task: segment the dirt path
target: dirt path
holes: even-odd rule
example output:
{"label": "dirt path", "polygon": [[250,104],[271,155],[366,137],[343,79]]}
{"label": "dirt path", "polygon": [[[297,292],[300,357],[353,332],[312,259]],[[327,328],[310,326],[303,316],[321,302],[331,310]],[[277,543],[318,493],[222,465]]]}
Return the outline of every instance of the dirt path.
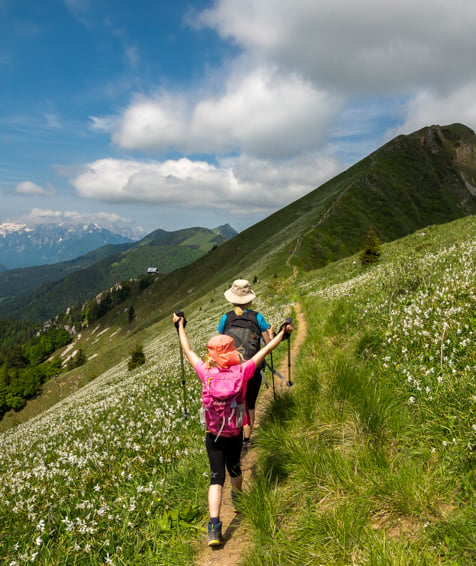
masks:
{"label": "dirt path", "polygon": [[[211,548],[207,546],[205,537],[196,560],[196,566],[238,566],[242,557],[248,548],[250,538],[245,525],[242,521],[240,514],[234,513],[230,501],[230,486],[228,476],[224,488],[221,509],[221,518],[223,525],[223,532],[224,544],[219,547]],[[297,327],[291,338],[291,373],[298,352],[305,338],[306,332],[306,323],[299,304],[295,303],[295,309],[298,320]],[[251,486],[256,460],[256,449],[253,449],[247,454],[242,457],[243,488],[245,492]],[[266,406],[272,399],[273,392],[271,386],[268,390],[262,387],[256,409],[255,429],[259,427],[260,420]],[[278,370],[286,379],[288,375],[288,361],[286,356]],[[275,379],[275,389],[286,388],[285,380]]]}

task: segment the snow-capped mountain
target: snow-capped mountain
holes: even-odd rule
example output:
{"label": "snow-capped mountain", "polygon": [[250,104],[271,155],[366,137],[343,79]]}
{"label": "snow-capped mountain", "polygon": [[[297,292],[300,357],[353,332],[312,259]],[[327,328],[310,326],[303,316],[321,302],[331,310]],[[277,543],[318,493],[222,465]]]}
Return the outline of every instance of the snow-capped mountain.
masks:
{"label": "snow-capped mountain", "polygon": [[0,224],[0,269],[11,269],[56,263],[74,259],[104,245],[132,242],[135,238],[129,236],[106,229],[96,224],[68,224],[64,223],[31,225],[10,222]]}

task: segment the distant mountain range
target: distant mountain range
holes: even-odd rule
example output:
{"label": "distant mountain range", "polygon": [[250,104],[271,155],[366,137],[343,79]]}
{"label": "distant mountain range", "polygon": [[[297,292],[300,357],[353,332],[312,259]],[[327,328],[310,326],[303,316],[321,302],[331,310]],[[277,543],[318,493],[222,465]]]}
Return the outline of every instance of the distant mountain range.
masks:
{"label": "distant mountain range", "polygon": [[73,260],[48,265],[34,266],[0,272],[0,318],[18,318],[44,320],[70,306],[83,303],[96,294],[120,282],[152,272],[156,277],[186,266],[238,234],[228,223],[214,229],[196,227],[170,232],[159,229],[146,236],[139,241],[103,246]]}
{"label": "distant mountain range", "polygon": [[[389,242],[431,225],[447,223],[458,218],[476,214],[476,136],[473,130],[459,123],[446,126],[432,125],[407,135],[398,136],[328,182],[230,239],[199,229],[169,233],[158,231],[134,244],[120,244],[126,247],[118,254],[101,259],[89,267],[75,272],[21,295],[19,289],[27,275],[18,272],[17,286],[9,282],[12,293],[3,293],[0,274],[0,317],[25,318],[44,320],[70,306],[82,304],[90,297],[153,266],[162,274],[154,283],[155,304],[153,317],[162,317],[161,308],[169,309],[200,298],[207,292],[230,284],[237,277],[273,281],[292,276],[296,272],[315,269],[357,252],[371,227],[382,242]],[[141,315],[144,320],[151,314],[145,311]]]}
{"label": "distant mountain range", "polygon": [[138,239],[132,231],[116,230],[107,229],[96,224],[68,224],[64,223],[31,225],[16,223],[2,223],[0,227],[0,271],[25,267],[52,264],[72,260],[91,251],[106,245],[128,243]]}

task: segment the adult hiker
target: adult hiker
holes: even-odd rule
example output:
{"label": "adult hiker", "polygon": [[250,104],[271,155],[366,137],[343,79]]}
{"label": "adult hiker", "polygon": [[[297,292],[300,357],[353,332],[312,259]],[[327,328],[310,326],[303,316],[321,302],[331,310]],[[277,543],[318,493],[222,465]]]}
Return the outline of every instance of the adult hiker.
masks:
{"label": "adult hiker", "polygon": [[[204,361],[192,350],[185,329],[185,320],[182,313],[175,312],[172,319],[177,329],[182,350],[203,383],[202,398],[202,414],[205,418],[206,432],[206,446],[210,468],[210,481],[208,495],[209,514],[208,533],[208,546],[220,545],[222,541],[220,511],[226,470],[230,477],[232,503],[235,510],[236,497],[242,490],[242,473],[240,463],[243,433],[241,420],[244,412],[239,409],[244,407],[246,387],[256,368],[277,345],[293,331],[293,324],[283,324],[275,337],[249,360],[243,362],[230,336],[220,335],[212,337],[207,345],[208,354]],[[221,401],[217,396],[220,391],[228,393],[232,386],[235,388],[231,403],[225,400]]]}
{"label": "adult hiker", "polygon": [[[244,359],[250,359],[260,348],[260,338],[267,344],[272,338],[272,332],[271,327],[262,314],[249,308],[256,296],[247,280],[239,279],[234,281],[230,289],[226,290],[224,294],[227,301],[233,305],[233,310],[226,313],[222,316],[218,326],[218,333],[232,336],[236,346],[242,354]],[[250,446],[250,442],[255,420],[255,407],[262,380],[262,367],[257,366],[254,374],[248,383],[246,398],[247,410],[247,417],[244,428],[243,450],[247,451]]]}

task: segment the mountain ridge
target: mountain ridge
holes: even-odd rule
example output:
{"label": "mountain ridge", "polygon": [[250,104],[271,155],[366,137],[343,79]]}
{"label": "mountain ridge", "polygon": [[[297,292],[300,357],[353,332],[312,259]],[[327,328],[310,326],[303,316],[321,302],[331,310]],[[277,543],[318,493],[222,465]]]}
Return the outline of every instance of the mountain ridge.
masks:
{"label": "mountain ridge", "polygon": [[6,223],[0,224],[0,263],[5,270],[49,264],[72,260],[102,246],[113,244],[132,243],[132,239],[118,232],[114,232],[95,223],[62,223],[34,224]]}
{"label": "mountain ridge", "polygon": [[[476,185],[476,137],[473,130],[461,124],[453,124],[448,126],[429,126],[407,135],[401,135],[388,142],[354,165],[301,198],[238,234],[198,259],[163,276],[155,287],[158,301],[180,301],[183,297],[197,292],[196,282],[201,281],[210,289],[240,274],[250,278],[288,277],[296,269],[308,270],[317,268],[358,251],[370,226],[374,229],[381,240],[385,242],[400,238],[422,227],[448,222],[476,212],[476,198],[467,187]],[[26,298],[32,307],[41,299],[36,294]],[[45,289],[41,300],[48,301],[49,289]],[[15,316],[20,316],[26,310],[16,309]],[[49,304],[59,304],[52,296]],[[0,314],[6,311],[0,308]]]}
{"label": "mountain ridge", "polygon": [[[198,227],[183,229],[171,232],[159,229],[149,234],[137,242],[104,246],[74,260],[48,266],[40,266],[0,272],[0,316],[6,318],[33,318],[37,320],[44,320],[59,312],[58,306],[61,305],[60,310],[84,302],[92,296],[126,279],[138,277],[147,273],[148,268],[153,267],[155,272],[164,273],[186,265],[225,241],[229,237],[237,232],[228,224],[212,229]],[[47,299],[51,306],[45,304],[44,295],[55,298]]]}

